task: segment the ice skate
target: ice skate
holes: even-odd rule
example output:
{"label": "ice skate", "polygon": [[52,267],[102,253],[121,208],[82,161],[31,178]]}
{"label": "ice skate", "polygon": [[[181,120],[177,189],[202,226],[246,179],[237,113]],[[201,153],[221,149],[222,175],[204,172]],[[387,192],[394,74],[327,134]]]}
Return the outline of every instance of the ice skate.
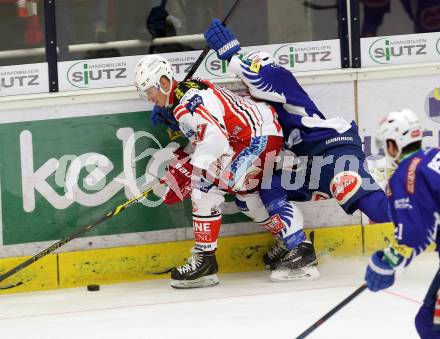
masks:
{"label": "ice skate", "polygon": [[171,279],[172,277],[171,287],[178,289],[184,289],[214,286],[220,283],[216,273],[218,272],[218,266],[215,255],[215,251],[206,252],[194,247],[192,251],[192,256],[187,264],[174,268],[171,272]]}
{"label": "ice skate", "polygon": [[278,263],[275,269],[271,273],[270,280],[275,281],[308,280],[317,279],[320,275],[316,267],[317,263],[316,255],[312,243],[308,241],[304,241],[287,253]]}

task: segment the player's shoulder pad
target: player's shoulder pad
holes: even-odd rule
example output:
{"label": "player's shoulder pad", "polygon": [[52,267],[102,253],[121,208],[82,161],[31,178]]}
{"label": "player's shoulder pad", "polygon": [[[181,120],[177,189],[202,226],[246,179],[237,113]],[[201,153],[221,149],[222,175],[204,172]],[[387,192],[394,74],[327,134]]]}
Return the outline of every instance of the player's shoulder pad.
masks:
{"label": "player's shoulder pad", "polygon": [[178,105],[186,101],[188,101],[186,104],[187,108],[190,112],[194,112],[194,111],[199,105],[203,103],[201,96],[196,93],[201,90],[205,90],[209,88],[208,84],[200,81],[194,80],[184,81],[179,83],[175,88],[173,94],[172,92],[173,98],[173,103],[174,101],[173,109]]}

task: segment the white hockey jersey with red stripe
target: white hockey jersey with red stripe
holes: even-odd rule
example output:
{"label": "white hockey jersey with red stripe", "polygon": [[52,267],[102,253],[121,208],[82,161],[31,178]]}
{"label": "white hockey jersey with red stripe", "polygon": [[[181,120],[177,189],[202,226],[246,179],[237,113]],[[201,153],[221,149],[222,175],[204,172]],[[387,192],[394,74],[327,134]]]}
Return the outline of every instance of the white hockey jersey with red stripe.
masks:
{"label": "white hockey jersey with red stripe", "polygon": [[248,146],[252,137],[267,136],[282,136],[282,131],[274,108],[265,102],[259,102],[249,97],[242,97],[225,88],[221,88],[205,81],[190,81],[179,83],[175,86],[171,97],[173,113],[179,124],[181,130],[195,146],[195,150],[191,158],[191,163],[201,169],[208,169],[211,165],[224,156],[230,156]]}

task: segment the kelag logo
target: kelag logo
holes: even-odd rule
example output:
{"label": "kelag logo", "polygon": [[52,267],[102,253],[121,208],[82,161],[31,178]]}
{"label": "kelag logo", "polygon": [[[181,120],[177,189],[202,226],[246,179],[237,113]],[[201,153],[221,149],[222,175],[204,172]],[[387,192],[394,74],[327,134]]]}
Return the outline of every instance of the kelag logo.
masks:
{"label": "kelag logo", "polygon": [[224,77],[227,75],[228,71],[228,62],[224,60],[219,60],[217,57],[215,52],[210,53],[205,60],[205,67],[208,73],[209,73],[214,76],[219,77]]}
{"label": "kelag logo", "polygon": [[387,64],[398,58],[405,57],[411,57],[423,55],[427,54],[427,39],[398,39],[382,38],[374,41],[371,45],[369,49],[369,54],[372,60],[377,63],[382,64]]}
{"label": "kelag logo", "polygon": [[127,79],[127,68],[125,62],[117,63],[109,63],[91,64],[87,62],[79,62],[74,64],[68,69],[67,76],[68,82],[72,85],[79,88],[87,88],[91,86],[94,82],[112,81],[119,79]]}
{"label": "kelag logo", "polygon": [[440,123],[440,87],[438,87],[431,91],[425,101],[425,110],[428,117],[432,120],[438,123]]}
{"label": "kelag logo", "polygon": [[274,54],[274,58],[279,64],[284,66],[288,68],[294,68],[300,64],[316,63],[325,62],[329,62],[333,60],[331,52],[331,46],[324,45],[318,46],[313,46],[303,47],[296,45],[288,44],[290,45],[284,45],[277,49]]}

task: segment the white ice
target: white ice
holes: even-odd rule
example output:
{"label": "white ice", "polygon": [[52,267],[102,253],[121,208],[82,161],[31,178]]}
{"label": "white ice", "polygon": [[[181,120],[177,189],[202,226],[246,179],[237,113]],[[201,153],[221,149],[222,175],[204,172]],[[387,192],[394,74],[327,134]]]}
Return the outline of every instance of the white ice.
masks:
{"label": "white ice", "polygon": [[[168,286],[168,280],[159,280],[101,286],[100,292],[89,292],[84,288],[6,295],[0,296],[0,338],[37,339],[65,339],[160,338],[248,339],[269,338],[294,338],[320,318],[362,284],[367,258],[340,260],[325,258],[320,263],[321,278],[314,281],[271,283],[266,272],[255,272],[220,275],[221,283],[216,287],[188,290],[175,290]],[[371,338],[418,338],[414,325],[414,317],[418,310],[428,287],[438,267],[438,256],[434,253],[426,253],[416,259],[405,273],[398,276],[395,285],[387,291],[376,293],[365,291],[315,330],[306,338],[348,338],[352,339]]]}

